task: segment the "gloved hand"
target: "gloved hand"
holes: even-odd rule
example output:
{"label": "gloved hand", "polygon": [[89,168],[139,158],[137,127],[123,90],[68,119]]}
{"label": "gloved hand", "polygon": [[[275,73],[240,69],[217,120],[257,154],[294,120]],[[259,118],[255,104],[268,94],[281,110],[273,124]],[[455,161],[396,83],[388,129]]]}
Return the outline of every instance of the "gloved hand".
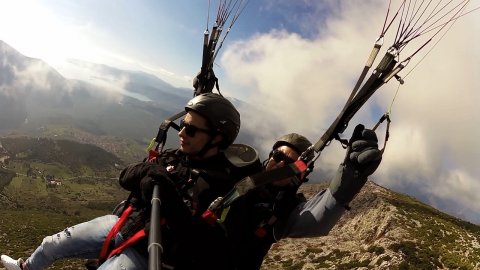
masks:
{"label": "gloved hand", "polygon": [[154,164],[146,162],[139,162],[141,163],[132,164],[123,169],[119,177],[119,184],[125,189],[129,191],[139,191],[139,186],[140,180],[146,176],[148,172]]}
{"label": "gloved hand", "polygon": [[329,189],[336,200],[340,203],[346,206],[362,188],[367,181],[367,177],[373,173],[378,167],[383,156],[378,148],[378,140],[374,130],[365,129],[363,125],[359,124],[355,128],[347,148],[346,156],[343,163],[341,163],[337,172],[330,184]]}
{"label": "gloved hand", "polygon": [[218,80],[213,71],[211,68],[205,76],[201,76],[201,72],[198,73],[193,80],[193,86],[194,88],[197,92],[197,94],[207,93],[212,91],[216,83],[217,84],[218,84]]}
{"label": "gloved hand", "polygon": [[156,164],[152,164],[148,169],[145,176],[140,180],[140,190],[142,199],[145,203],[149,203],[151,200],[154,186],[159,185],[163,194],[166,190],[170,193],[177,193],[176,188],[173,182],[170,178],[169,174],[163,166]]}

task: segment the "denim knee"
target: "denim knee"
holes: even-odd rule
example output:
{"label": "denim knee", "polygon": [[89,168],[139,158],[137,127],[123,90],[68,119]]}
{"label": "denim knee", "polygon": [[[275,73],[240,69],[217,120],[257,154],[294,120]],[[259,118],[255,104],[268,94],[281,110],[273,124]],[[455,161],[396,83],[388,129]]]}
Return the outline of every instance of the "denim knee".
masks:
{"label": "denim knee", "polygon": [[70,238],[71,238],[70,229],[70,227],[63,230],[63,231],[53,235],[45,237],[43,240],[41,245],[44,256],[45,256],[51,259],[55,259],[59,257],[59,255],[65,247],[61,245]]}

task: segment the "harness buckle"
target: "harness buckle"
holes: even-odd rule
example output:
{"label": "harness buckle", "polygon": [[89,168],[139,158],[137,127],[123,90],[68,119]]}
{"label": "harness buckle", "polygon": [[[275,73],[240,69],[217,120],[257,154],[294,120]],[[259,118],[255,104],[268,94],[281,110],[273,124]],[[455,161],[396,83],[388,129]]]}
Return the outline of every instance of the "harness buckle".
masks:
{"label": "harness buckle", "polygon": [[261,227],[260,227],[256,229],[255,234],[257,237],[262,238],[266,236],[267,234],[267,230],[265,228]]}
{"label": "harness buckle", "polygon": [[216,222],[218,219],[218,217],[212,210],[208,209],[202,214],[202,218],[210,225],[213,226]]}

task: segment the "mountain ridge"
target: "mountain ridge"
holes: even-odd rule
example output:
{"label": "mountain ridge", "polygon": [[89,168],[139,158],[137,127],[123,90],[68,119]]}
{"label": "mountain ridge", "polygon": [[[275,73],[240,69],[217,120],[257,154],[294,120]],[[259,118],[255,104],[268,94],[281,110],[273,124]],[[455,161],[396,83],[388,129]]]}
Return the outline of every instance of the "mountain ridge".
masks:
{"label": "mountain ridge", "polygon": [[[111,93],[97,86],[83,81],[66,79],[54,69],[41,60],[24,56],[4,42],[0,40],[0,134],[23,134],[28,136],[37,137],[65,136],[81,142],[88,134],[105,137],[104,141],[119,142],[130,145],[137,150],[144,148],[156,133],[162,120],[175,113],[177,108],[182,108],[189,97],[181,91],[177,91],[167,100],[160,100],[144,102],[120,93]],[[151,81],[148,85],[150,92],[167,92],[157,88],[152,88]],[[161,79],[148,78],[157,83]],[[129,83],[142,84],[134,80]],[[65,132],[63,128],[67,128],[72,132]],[[129,72],[124,71],[123,76]]]}
{"label": "mountain ridge", "polygon": [[[351,204],[351,211],[347,211],[327,236],[307,239],[285,239],[274,245],[264,262],[262,269],[407,269],[480,269],[480,226],[471,223],[448,215],[420,202],[412,197],[391,191],[368,180],[366,185]],[[320,187],[304,186],[301,189],[310,195],[317,191]]]}
{"label": "mountain ridge", "polygon": [[[128,162],[142,160],[146,147],[156,134],[163,120],[181,111],[193,94],[186,89],[174,87],[153,75],[138,71],[129,71],[103,65],[76,60],[69,60],[73,64],[99,71],[105,79],[123,82],[123,90],[148,97],[149,101],[140,100],[120,92],[113,92],[82,80],[67,79],[42,60],[26,57],[4,42],[0,40],[0,134],[21,134],[33,137],[48,137],[69,139],[84,143],[93,143],[121,157]],[[237,140],[245,142],[252,138],[252,134],[241,131]],[[114,144],[119,144],[130,149],[126,154],[115,150]],[[168,136],[167,147],[172,147],[177,144],[176,136]],[[235,99],[230,99],[238,106],[242,101]],[[37,63],[34,68],[28,69],[30,63]],[[18,73],[19,69],[30,72]]]}

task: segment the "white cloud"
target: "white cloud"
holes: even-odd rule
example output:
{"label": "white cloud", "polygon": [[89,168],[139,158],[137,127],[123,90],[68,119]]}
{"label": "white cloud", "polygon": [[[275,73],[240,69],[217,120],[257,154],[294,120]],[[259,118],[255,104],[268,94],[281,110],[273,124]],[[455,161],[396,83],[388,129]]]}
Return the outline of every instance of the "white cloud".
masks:
{"label": "white cloud", "polygon": [[[61,5],[42,3],[42,1],[23,0],[25,1],[1,1],[0,6],[0,40],[4,41],[27,56],[40,58],[58,70],[67,78],[82,79],[89,74],[78,73],[78,69],[69,69],[73,66],[67,64],[67,59],[80,59],[94,63],[100,63],[124,69],[136,69],[155,74],[173,84],[190,87],[192,78],[185,78],[181,75],[176,74],[157,64],[151,64],[152,55],[148,59],[148,53],[142,54],[141,49],[128,47],[122,33],[112,33],[104,28],[104,22],[93,16],[84,16],[89,19],[81,19],[74,16],[70,17],[53,8]],[[61,3],[67,6],[70,12],[75,13],[76,3]]]}
{"label": "white cloud", "polygon": [[[427,197],[432,196],[438,199],[450,200],[472,211],[479,211],[473,205],[480,205],[480,197],[474,193],[478,190],[480,170],[478,166],[480,155],[480,126],[477,119],[480,112],[478,104],[480,97],[478,78],[480,68],[479,55],[480,49],[479,34],[480,16],[476,12],[460,19],[419,65],[415,66],[434,44],[435,40],[416,56],[409,65],[400,75],[404,76],[413,68],[405,79],[406,83],[402,86],[393,106],[391,136],[382,164],[374,177],[380,182],[401,192],[403,187],[411,188],[417,186],[419,193]],[[333,16],[326,19],[317,38],[307,38],[281,30],[275,30],[234,44],[225,49],[221,64],[230,79],[252,91],[247,101],[266,111],[261,113],[252,110],[243,112],[242,128],[260,133],[254,144],[264,149],[269,148],[274,139],[282,134],[293,131],[305,134],[314,142],[318,139],[339,112],[363,67],[374,41],[381,30],[386,10],[383,1],[368,1],[359,6],[357,2],[348,2],[336,8]],[[396,90],[396,84],[393,79],[390,84],[381,88],[352,121],[347,136],[355,124],[361,122],[371,127],[380,116],[388,108]],[[336,150],[316,163],[338,164],[344,155],[337,144]],[[425,42],[420,40],[401,53],[404,60]],[[393,37],[387,36],[385,47],[391,44]],[[480,1],[474,1],[470,7],[478,7]]]}
{"label": "white cloud", "polygon": [[[479,212],[480,210],[480,204],[471,202],[476,202],[480,201],[480,195],[477,190],[480,190],[480,183],[477,179],[470,175],[466,171],[462,170],[455,169],[451,170],[440,179],[439,180],[439,184],[436,185],[432,185],[432,193],[441,198],[446,198],[461,204],[461,205],[468,206],[472,210]],[[458,196],[459,193],[462,196]]]}
{"label": "white cloud", "polygon": [[[16,84],[20,89],[27,88],[33,88],[37,91],[49,91],[53,88],[51,84],[53,82],[58,82],[49,76],[57,75],[50,67],[43,62],[39,61],[34,62],[30,63],[25,67],[25,69],[20,71],[16,70]],[[62,76],[57,76],[60,78]]]}

